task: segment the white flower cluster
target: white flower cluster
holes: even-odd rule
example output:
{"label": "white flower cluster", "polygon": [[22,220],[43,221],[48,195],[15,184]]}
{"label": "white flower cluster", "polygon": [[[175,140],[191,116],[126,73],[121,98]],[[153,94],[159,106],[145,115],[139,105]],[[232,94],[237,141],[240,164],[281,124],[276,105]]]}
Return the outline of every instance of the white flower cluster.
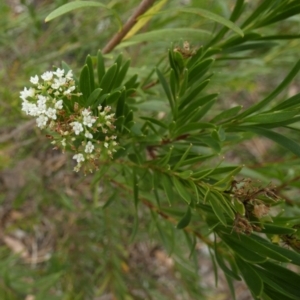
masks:
{"label": "white flower cluster", "polygon": [[30,81],[34,86],[27,89],[26,86],[20,93],[20,97],[23,101],[22,106],[22,110],[28,115],[36,117],[37,126],[41,128],[45,128],[50,120],[56,120],[59,113],[63,108],[63,102],[62,98],[66,97],[70,97],[75,88],[75,83],[73,79],[73,75],[71,70],[66,73],[63,69],[58,69],[54,72],[48,71],[41,75],[41,79],[37,76],[31,77]]}
{"label": "white flower cluster", "polygon": [[37,126],[42,129],[47,128],[53,132],[53,135],[47,135],[57,147],[55,148],[69,149],[76,153],[72,158],[76,160],[77,164],[74,170],[78,172],[82,166],[91,171],[98,167],[97,163],[100,158],[112,157],[117,148],[116,136],[112,134],[115,132],[114,120],[114,115],[111,111],[111,107],[107,106],[105,107],[99,106],[95,116],[90,108],[85,108],[81,107],[75,101],[73,112],[68,109],[64,108],[64,101],[70,101],[72,96],[80,96],[80,93],[73,93],[76,89],[75,83],[71,69],[66,73],[61,69],[57,69],[55,72],[47,71],[39,77],[37,75],[29,79],[34,87],[26,88],[19,93],[22,100],[22,110],[28,115],[36,117]]}

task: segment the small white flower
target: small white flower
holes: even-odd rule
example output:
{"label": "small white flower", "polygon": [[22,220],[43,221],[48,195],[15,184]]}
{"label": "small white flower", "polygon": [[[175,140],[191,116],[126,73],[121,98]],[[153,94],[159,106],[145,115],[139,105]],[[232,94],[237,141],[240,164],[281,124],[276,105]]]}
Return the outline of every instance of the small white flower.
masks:
{"label": "small white flower", "polygon": [[38,95],[38,97],[37,95],[38,99],[37,103],[40,105],[45,104],[47,100],[47,97],[46,97],[42,95]]}
{"label": "small white flower", "polygon": [[40,115],[36,120],[37,125],[38,127],[43,128],[46,126],[48,119],[48,117],[43,115]]}
{"label": "small white flower", "polygon": [[73,159],[75,159],[77,162],[78,163],[85,161],[85,159],[83,155],[84,154],[79,153],[75,155],[74,154]]}
{"label": "small white flower", "polygon": [[73,127],[73,129],[76,135],[79,135],[81,131],[82,132],[84,130],[82,124],[78,122],[72,122],[71,124]]}
{"label": "small white flower", "polygon": [[53,77],[53,72],[49,71],[47,71],[41,75],[41,78],[45,81],[50,81]]}
{"label": "small white flower", "polygon": [[85,117],[90,115],[91,112],[87,109],[85,109],[81,112],[82,116],[84,116]]}
{"label": "small white flower", "polygon": [[93,138],[93,136],[90,132],[86,131],[85,133],[85,137],[91,139]]}
{"label": "small white flower", "polygon": [[96,120],[90,116],[88,115],[89,116],[84,116],[83,120],[83,124],[89,127],[92,127],[94,122],[96,122]]}
{"label": "small white flower", "polygon": [[46,113],[47,106],[45,105],[47,104],[39,103],[38,104],[36,110],[37,108],[37,114],[40,115]]}
{"label": "small white flower", "polygon": [[109,144],[105,142],[104,145],[105,148],[108,148]]}
{"label": "small white flower", "polygon": [[66,91],[65,90],[63,94],[65,95],[69,95],[70,94],[74,91],[76,87],[74,86],[69,87]]}
{"label": "small white flower", "polygon": [[85,152],[88,153],[92,153],[94,149],[94,146],[91,141],[89,141],[86,146],[85,148]]}
{"label": "small white flower", "polygon": [[62,146],[65,147],[66,147],[66,139],[64,138],[61,142]]}
{"label": "small white flower", "polygon": [[25,101],[25,99],[26,101],[28,97],[34,97],[35,93],[35,90],[32,88],[26,89],[26,86],[23,91],[20,92],[20,98]]}
{"label": "small white flower", "polygon": [[65,72],[64,69],[62,69],[58,68],[55,72],[52,72],[59,78],[63,77]]}
{"label": "small white flower", "polygon": [[66,83],[66,78],[60,77],[59,78],[55,78],[54,81],[54,83],[50,86],[54,89],[58,89]]}
{"label": "small white flower", "polygon": [[56,113],[56,109],[51,108],[47,108],[49,109],[46,111],[47,116],[52,119],[55,120],[57,119]]}
{"label": "small white flower", "polygon": [[34,84],[38,84],[39,79],[37,75],[35,76],[30,78],[30,82]]}
{"label": "small white flower", "polygon": [[63,107],[63,100],[58,100],[55,104],[55,108],[61,110]]}
{"label": "small white flower", "polygon": [[73,78],[73,74],[72,70],[69,70],[65,77],[69,80],[72,80]]}
{"label": "small white flower", "polygon": [[113,124],[109,121],[108,121],[105,123],[107,126],[111,126]]}

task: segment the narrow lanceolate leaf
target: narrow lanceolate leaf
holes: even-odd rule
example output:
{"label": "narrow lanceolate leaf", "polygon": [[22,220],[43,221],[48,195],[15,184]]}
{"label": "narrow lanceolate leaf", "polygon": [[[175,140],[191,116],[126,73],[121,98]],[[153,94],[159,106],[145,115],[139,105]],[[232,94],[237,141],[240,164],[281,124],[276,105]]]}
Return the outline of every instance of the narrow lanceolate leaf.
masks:
{"label": "narrow lanceolate leaf", "polygon": [[216,216],[219,220],[224,226],[227,226],[227,222],[224,214],[224,210],[222,205],[221,205],[220,201],[210,190],[206,197],[208,201],[209,201],[214,212]]}
{"label": "narrow lanceolate leaf", "polygon": [[138,34],[133,36],[127,40],[118,45],[116,49],[127,47],[138,43],[145,42],[150,42],[165,41],[169,41],[171,42],[180,38],[189,40],[193,40],[197,39],[206,40],[211,34],[211,32],[202,29],[184,28],[166,28],[164,29],[160,29]]}
{"label": "narrow lanceolate leaf", "polygon": [[256,126],[241,126],[237,128],[239,129],[238,130],[256,133],[256,134],[267,137],[280,145],[298,156],[300,156],[300,145],[296,142],[283,135],[280,134],[273,131]]}
{"label": "narrow lanceolate leaf", "polygon": [[[214,94],[206,95],[202,97],[197,97],[202,90],[207,86],[211,79],[207,79],[199,84],[200,85],[196,84],[191,87],[181,99],[181,104],[180,102],[179,109],[181,110],[186,106],[185,110],[188,110],[191,105],[193,105],[193,109],[204,104],[217,97],[220,94]],[[183,115],[187,113],[186,112],[181,114]]]}
{"label": "narrow lanceolate leaf", "polygon": [[122,83],[126,75],[130,65],[130,60],[127,60],[121,68],[118,73],[118,74],[114,83],[114,87],[118,87],[121,86]]}
{"label": "narrow lanceolate leaf", "polygon": [[211,123],[195,123],[197,122],[193,123],[187,124],[179,128],[175,131],[175,134],[178,136],[183,134],[187,134],[188,133],[205,129],[214,129],[215,127],[215,125]]}
{"label": "narrow lanceolate leaf", "polygon": [[141,117],[141,119],[146,120],[154,124],[166,129],[169,127],[164,123],[156,119],[148,117]]}
{"label": "narrow lanceolate leaf", "polygon": [[173,168],[174,172],[175,171],[181,166],[181,164],[185,159],[189,153],[192,146],[192,144],[189,145],[189,146],[181,157],[180,159]]}
{"label": "narrow lanceolate leaf", "polygon": [[188,206],[187,210],[186,212],[176,226],[177,229],[182,229],[188,226],[191,220],[192,215],[190,207]]}
{"label": "narrow lanceolate leaf", "polygon": [[260,298],[262,294],[264,286],[263,287],[263,282],[261,278],[256,271],[252,268],[250,264],[236,257],[236,262],[248,287],[256,298]]}
{"label": "narrow lanceolate leaf", "polygon": [[165,78],[162,73],[161,73],[159,69],[156,69],[157,74],[160,82],[165,92],[169,102],[169,103],[174,115],[175,106],[174,101],[174,100],[171,93],[169,86]]}
{"label": "narrow lanceolate leaf", "polygon": [[226,176],[224,177],[220,180],[213,185],[215,186],[219,186],[228,182],[231,182],[234,176],[240,172],[243,167],[244,166],[239,166],[237,167]]}
{"label": "narrow lanceolate leaf", "polygon": [[114,80],[114,78],[116,74],[117,68],[117,64],[114,64],[109,68],[102,78],[101,82],[100,83],[100,88],[102,88],[102,94],[109,92]]}
{"label": "narrow lanceolate leaf", "polygon": [[86,65],[85,65],[82,70],[80,74],[80,90],[85,100],[87,101],[91,93],[90,77],[89,70],[88,66]]}
{"label": "narrow lanceolate leaf", "polygon": [[239,112],[242,107],[243,106],[236,106],[224,111],[223,111],[214,117],[214,118],[210,121],[214,123],[223,120],[225,120],[234,116]]}
{"label": "narrow lanceolate leaf", "polygon": [[95,88],[95,86],[94,71],[92,59],[90,55],[88,55],[86,59],[86,65],[87,65],[89,70],[90,80],[91,91],[93,91]]}
{"label": "narrow lanceolate leaf", "polygon": [[162,178],[161,183],[164,189],[169,205],[171,206],[171,204],[174,198],[174,194],[171,181],[169,177],[165,175],[163,175]]}
{"label": "narrow lanceolate leaf", "polygon": [[273,250],[270,246],[271,243],[263,243],[265,244],[260,243],[255,239],[255,235],[247,236],[243,234],[239,235],[235,234],[236,238],[234,238],[234,234],[227,238],[234,240],[232,239],[238,240],[244,245],[245,245],[251,250],[259,254],[260,255],[282,262],[291,262],[291,260],[287,257]]}
{"label": "narrow lanceolate leaf", "polygon": [[214,59],[209,58],[205,60],[196,65],[191,69],[190,69],[188,77],[188,84],[191,85],[195,82],[197,81],[207,72],[214,62]]}
{"label": "narrow lanceolate leaf", "polygon": [[279,226],[273,224],[265,223],[263,225],[263,230],[262,228],[261,232],[269,234],[292,234],[296,232],[296,230],[292,228]]}
{"label": "narrow lanceolate leaf", "polygon": [[253,116],[251,116],[243,120],[243,123],[254,123],[265,124],[269,123],[280,122],[285,121],[290,119],[296,115],[300,113],[300,111],[294,110],[292,111],[283,111],[267,113],[264,113]]}
{"label": "narrow lanceolate leaf", "polygon": [[109,8],[103,4],[95,1],[74,1],[63,5],[56,9],[52,12],[45,18],[45,22],[49,22],[51,20],[56,18],[60,16],[76,9],[90,7],[101,7],[109,10]]}
{"label": "narrow lanceolate leaf", "polygon": [[98,88],[94,90],[90,95],[86,103],[87,105],[88,106],[94,107],[93,106],[93,104],[97,101],[100,94],[102,90],[99,88]]}
{"label": "narrow lanceolate leaf", "polygon": [[268,258],[264,257],[250,249],[245,245],[240,242],[240,241],[228,238],[228,233],[224,233],[226,234],[220,235],[223,241],[240,257],[247,262],[254,263],[261,263],[266,261],[267,259]]}
{"label": "narrow lanceolate leaf", "polygon": [[198,8],[192,7],[194,8],[181,8],[180,11],[183,12],[195,14],[197,14],[204,18],[212,20],[225,26],[229,28],[238,34],[242,36],[244,36],[244,34],[242,30],[236,25],[232,22],[227,19],[223,18],[223,17],[213,13],[210,11]]}
{"label": "narrow lanceolate leaf", "polygon": [[99,50],[97,54],[97,70],[98,80],[98,84],[100,84],[105,73],[104,57],[103,56],[100,50]]}
{"label": "narrow lanceolate leaf", "polygon": [[264,107],[268,104],[285,88],[293,79],[296,76],[300,69],[300,60],[299,60],[291,71],[278,87],[267,97],[263,100],[252,106],[248,109],[236,117],[235,116],[235,120],[242,119],[255,112],[258,111]]}
{"label": "narrow lanceolate leaf", "polygon": [[190,194],[187,190],[185,186],[181,183],[179,179],[177,179],[174,175],[172,178],[174,186],[180,196],[181,196],[189,205],[191,201]]}

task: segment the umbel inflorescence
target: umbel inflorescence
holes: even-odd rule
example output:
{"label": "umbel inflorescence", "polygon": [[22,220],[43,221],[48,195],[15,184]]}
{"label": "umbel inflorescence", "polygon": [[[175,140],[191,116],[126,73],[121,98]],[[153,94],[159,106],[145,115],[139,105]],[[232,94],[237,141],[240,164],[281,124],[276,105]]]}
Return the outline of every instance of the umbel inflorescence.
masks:
{"label": "umbel inflorescence", "polygon": [[65,72],[63,69],[58,69],[54,72],[48,71],[40,76],[35,76],[30,78],[33,87],[27,88],[20,92],[20,97],[22,100],[22,109],[26,114],[36,118],[36,124],[39,128],[48,130],[50,134],[47,135],[52,141],[56,148],[60,148],[64,151],[67,149],[75,153],[73,158],[77,163],[74,170],[78,172],[82,166],[86,170],[93,171],[93,169],[98,168],[98,163],[100,158],[104,159],[112,157],[118,146],[116,140],[114,123],[115,119],[110,106],[101,107],[101,105],[94,109],[83,107],[73,99],[77,97],[81,97],[81,93],[76,92],[76,86],[72,71]]}

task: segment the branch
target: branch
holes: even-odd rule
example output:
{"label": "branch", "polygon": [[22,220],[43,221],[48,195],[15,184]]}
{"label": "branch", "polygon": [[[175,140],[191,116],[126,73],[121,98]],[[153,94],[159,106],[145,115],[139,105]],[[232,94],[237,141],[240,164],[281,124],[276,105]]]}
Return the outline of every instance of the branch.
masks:
{"label": "branch", "polygon": [[111,52],[122,40],[125,36],[135,24],[137,22],[137,18],[146,12],[152,5],[155,1],[156,0],[142,0],[140,4],[136,10],[133,14],[128,20],[123,27],[121,31],[115,34],[102,50],[102,53],[105,54]]}

